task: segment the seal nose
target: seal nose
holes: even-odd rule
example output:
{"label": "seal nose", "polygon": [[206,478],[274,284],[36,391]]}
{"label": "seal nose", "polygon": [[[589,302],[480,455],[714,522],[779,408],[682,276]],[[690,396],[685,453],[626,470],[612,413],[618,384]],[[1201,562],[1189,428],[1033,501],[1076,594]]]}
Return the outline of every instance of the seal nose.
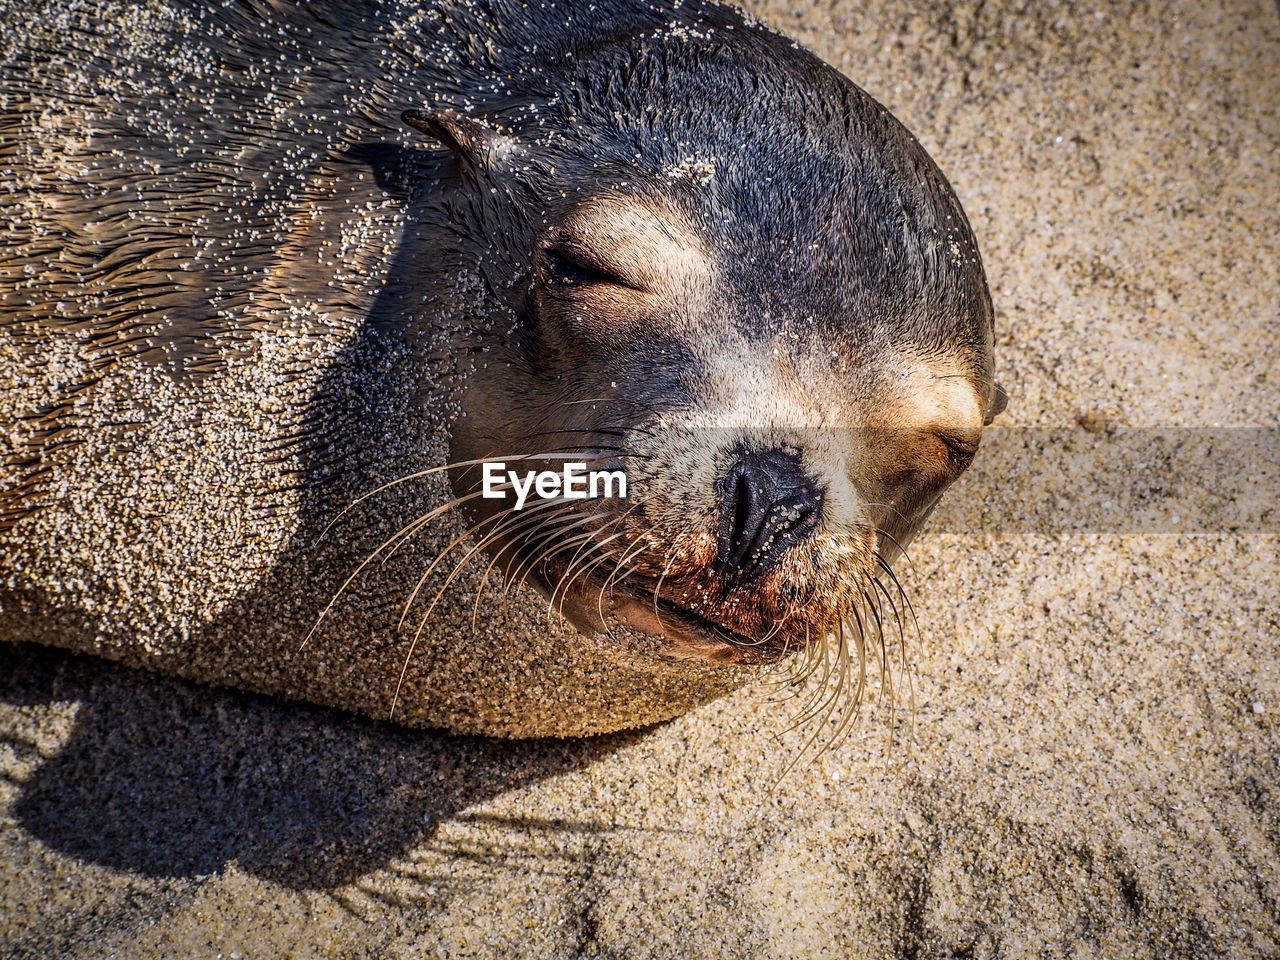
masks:
{"label": "seal nose", "polygon": [[718,541],[717,565],[725,578],[746,581],[762,575],[776,564],[783,553],[813,531],[820,522],[824,494],[816,480],[805,472],[797,455],[781,449],[745,453],[728,472],[723,483],[724,509]]}

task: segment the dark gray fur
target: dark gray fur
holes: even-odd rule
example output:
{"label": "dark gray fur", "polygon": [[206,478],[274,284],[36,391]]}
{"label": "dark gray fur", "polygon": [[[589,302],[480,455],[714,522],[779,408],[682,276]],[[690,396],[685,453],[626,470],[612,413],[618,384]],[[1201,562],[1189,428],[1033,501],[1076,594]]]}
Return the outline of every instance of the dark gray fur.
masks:
{"label": "dark gray fur", "polygon": [[[705,339],[730,328],[760,342],[798,331],[800,353],[835,344],[907,344],[962,358],[991,397],[992,309],[972,232],[947,182],[914,138],[871,97],[790,40],[717,3],[593,2],[209,4],[175,1],[130,10],[10,4],[0,52],[0,163],[12,187],[0,200],[11,238],[0,251],[0,337],[21,356],[37,357],[72,344],[82,366],[3,406],[14,425],[3,451],[0,531],[8,530],[3,632],[87,649],[192,675],[350,705],[330,690],[344,669],[342,633],[384,643],[402,597],[370,587],[312,675],[267,680],[244,646],[258,642],[277,666],[298,647],[282,625],[306,626],[356,562],[406,518],[384,507],[316,546],[340,508],[384,481],[433,464],[428,405],[454,410],[454,375],[476,371],[491,350],[521,376],[552,385],[570,368],[584,385],[620,381],[635,402],[657,408],[695,402],[696,360],[679,338],[643,335],[566,357],[526,308],[532,247],[539,230],[584,197],[619,190],[658,197],[686,211],[721,268],[721,285],[689,328]],[[102,414],[91,402],[116,369],[167,371],[179,396],[201,402],[204,381],[255,361],[256,332],[287,329],[298,338],[286,376],[299,390],[274,417],[268,442],[240,453],[270,473],[237,541],[266,551],[272,572],[250,592],[235,593],[236,543],[225,548],[226,582],[186,581],[224,612],[199,634],[200,654],[129,652],[138,632],[126,609],[83,614],[71,592],[55,600],[27,577],[44,555],[28,534],[34,517],[58,510],[67,484],[90,482],[76,456],[109,438],[111,455],[145,472],[160,439],[194,427],[175,406]],[[464,163],[400,121],[404,110],[462,112],[518,144],[493,162]],[[151,544],[166,515],[122,509],[103,534],[104,551]],[[518,719],[475,720],[465,707],[410,713],[410,720],[527,733]],[[717,175],[706,190],[663,175],[688,154],[715,156]],[[188,637],[186,607],[150,602],[151,637]],[[483,306],[451,312],[453,283],[468,270],[484,277]],[[436,688],[457,687],[455,655],[441,648],[423,673]],[[215,518],[237,494],[207,490],[208,501],[176,505],[173,514]],[[410,582],[439,541],[430,540],[391,570]],[[618,725],[674,713],[691,699],[627,715]],[[88,595],[114,597],[111,579],[86,576]],[[464,632],[469,606],[440,629]],[[595,729],[579,716],[559,733]],[[296,509],[296,527],[278,521]]]}

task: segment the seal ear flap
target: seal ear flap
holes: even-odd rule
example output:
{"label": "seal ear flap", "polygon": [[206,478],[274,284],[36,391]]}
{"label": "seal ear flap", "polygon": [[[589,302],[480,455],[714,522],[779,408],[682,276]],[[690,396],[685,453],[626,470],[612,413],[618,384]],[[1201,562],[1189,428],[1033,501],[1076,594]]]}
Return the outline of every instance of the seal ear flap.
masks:
{"label": "seal ear flap", "polygon": [[984,420],[984,426],[991,424],[996,417],[1005,410],[1008,402],[1007,393],[1001,385],[993,381],[991,387],[986,414]]}
{"label": "seal ear flap", "polygon": [[506,151],[512,144],[512,139],[499,133],[480,121],[449,109],[428,109],[424,110],[407,110],[401,113],[401,121],[445,145],[457,156],[465,170],[476,172],[488,172],[499,154]]}

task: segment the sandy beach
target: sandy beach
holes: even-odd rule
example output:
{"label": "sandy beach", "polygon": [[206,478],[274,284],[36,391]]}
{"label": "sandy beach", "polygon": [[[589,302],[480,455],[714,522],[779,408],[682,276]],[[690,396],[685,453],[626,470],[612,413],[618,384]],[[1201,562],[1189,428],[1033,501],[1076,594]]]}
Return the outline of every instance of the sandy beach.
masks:
{"label": "sandy beach", "polygon": [[1011,400],[984,451],[913,545],[905,583],[918,618],[896,700],[870,701],[840,743],[801,755],[814,724],[789,729],[797,704],[758,684],[652,729],[581,740],[511,741],[446,735],[163,677],[36,645],[0,645],[0,956],[18,958],[496,957],[1261,958],[1280,956],[1280,517],[1273,509],[1280,396],[1280,14],[1271,0],[1219,4],[853,4],[746,4],[876,96],[917,135],[955,186],[980,243],[997,308],[997,373]]}

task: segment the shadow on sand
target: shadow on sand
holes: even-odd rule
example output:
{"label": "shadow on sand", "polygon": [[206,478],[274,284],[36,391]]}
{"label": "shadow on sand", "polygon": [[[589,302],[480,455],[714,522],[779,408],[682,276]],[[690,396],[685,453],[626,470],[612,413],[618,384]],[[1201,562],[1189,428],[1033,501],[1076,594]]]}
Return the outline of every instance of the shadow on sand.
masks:
{"label": "shadow on sand", "polygon": [[80,703],[73,732],[60,753],[44,762],[24,785],[12,815],[30,834],[63,853],[115,869],[157,877],[190,877],[217,872],[231,861],[253,874],[298,890],[331,890],[377,869],[430,837],[439,821],[504,792],[588,764],[643,735],[639,732],[576,740],[510,741],[416,730],[325,709],[159,677],[92,658],[29,645],[3,645],[0,699],[24,705],[71,699]]}

